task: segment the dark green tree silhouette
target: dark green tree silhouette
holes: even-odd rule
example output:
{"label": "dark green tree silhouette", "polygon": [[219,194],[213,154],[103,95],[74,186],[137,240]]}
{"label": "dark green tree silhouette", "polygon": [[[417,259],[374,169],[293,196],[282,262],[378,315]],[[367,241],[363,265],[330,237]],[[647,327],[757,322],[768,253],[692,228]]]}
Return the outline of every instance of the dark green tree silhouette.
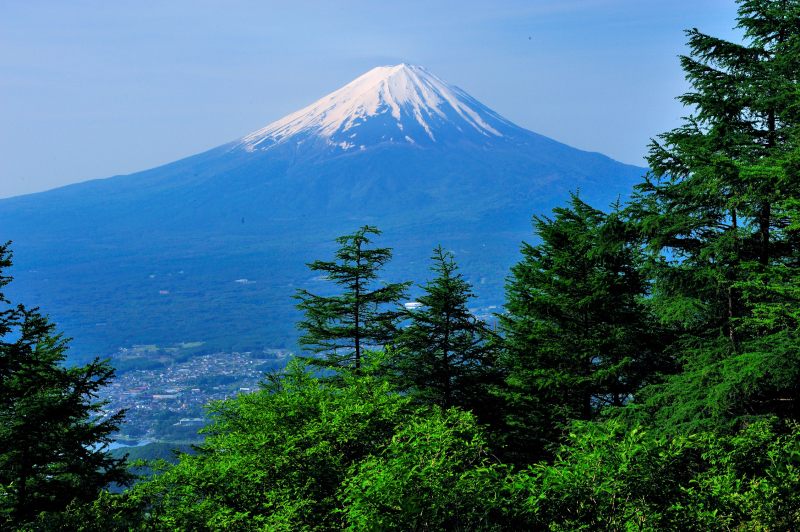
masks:
{"label": "dark green tree silhouette", "polygon": [[475,297],[470,286],[457,271],[458,267],[453,259],[453,255],[439,246],[434,250],[432,270],[437,277],[420,287],[425,293],[416,299],[422,306],[418,309],[407,310],[406,317],[410,322],[398,334],[395,367],[398,387],[422,403],[438,405],[445,409],[456,405],[468,410],[480,410],[487,400],[488,386],[496,369],[491,342],[492,334],[486,324],[471,314],[467,307],[469,300]]}
{"label": "dark green tree silhouette", "polygon": [[797,87],[800,72],[800,2],[794,1],[741,0],[737,27],[745,31],[745,44],[732,43],[692,30],[687,32],[691,54],[680,59],[693,90],[679,99],[694,110],[681,127],[663,134],[651,144],[648,160],[651,170],[628,211],[656,257],[670,258],[653,262],[654,302],[662,320],[683,331],[675,347],[681,358],[682,371],[663,386],[651,390],[650,404],[659,412],[661,425],[692,430],[708,425],[732,427],[747,417],[772,414],[797,418],[800,406],[800,356],[798,330],[800,223],[800,157],[797,140],[800,108]]}
{"label": "dark green tree silhouette", "polygon": [[335,240],[341,246],[335,253],[335,260],[330,262],[318,260],[308,264],[311,271],[323,273],[327,279],[343,289],[340,294],[333,296],[318,296],[300,288],[294,297],[301,302],[296,305],[306,316],[296,325],[303,333],[298,343],[314,354],[323,354],[324,358],[318,362],[332,368],[344,368],[352,365],[357,370],[361,367],[364,348],[381,348],[395,340],[396,326],[401,314],[397,309],[398,304],[404,297],[410,283],[380,283],[379,274],[392,257],[391,248],[373,248],[368,235],[381,235],[380,231],[375,227],[365,225],[353,234],[340,237]]}
{"label": "dark green tree silhouette", "polygon": [[[42,512],[57,512],[63,510],[73,501],[91,501],[112,482],[127,484],[131,478],[123,466],[125,459],[114,459],[104,448],[123,419],[124,411],[106,417],[101,411],[106,402],[96,402],[98,389],[108,384],[114,376],[114,369],[98,358],[85,366],[64,367],[67,340],[55,332],[55,325],[37,311],[19,305],[0,311],[0,523],[21,525],[31,521]],[[3,270],[11,266],[11,254],[7,244],[0,246],[0,289],[12,279],[2,275]],[[0,304],[8,306],[9,302],[0,294]]]}
{"label": "dark green tree silhouette", "polygon": [[617,214],[607,215],[591,207],[573,195],[568,207],[554,208],[554,218],[534,216],[534,233],[542,240],[538,246],[522,244],[523,259],[513,267],[506,288],[506,313],[498,315],[505,340],[504,366],[508,372],[507,387],[509,425],[521,433],[509,441],[530,439],[542,448],[558,439],[559,427],[571,420],[592,420],[609,407],[622,407],[643,387],[657,379],[659,374],[669,370],[670,361],[662,352],[663,334],[645,304],[649,285],[641,267],[643,258],[638,243],[631,240]]}

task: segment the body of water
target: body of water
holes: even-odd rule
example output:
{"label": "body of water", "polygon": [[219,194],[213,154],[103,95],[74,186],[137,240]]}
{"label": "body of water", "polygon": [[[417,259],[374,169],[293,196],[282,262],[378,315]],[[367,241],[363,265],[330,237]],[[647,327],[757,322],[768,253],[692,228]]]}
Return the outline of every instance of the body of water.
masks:
{"label": "body of water", "polygon": [[141,446],[146,445],[153,442],[148,440],[139,441],[136,445],[132,445],[125,443],[115,441],[108,446],[107,450],[112,450],[117,448]]}

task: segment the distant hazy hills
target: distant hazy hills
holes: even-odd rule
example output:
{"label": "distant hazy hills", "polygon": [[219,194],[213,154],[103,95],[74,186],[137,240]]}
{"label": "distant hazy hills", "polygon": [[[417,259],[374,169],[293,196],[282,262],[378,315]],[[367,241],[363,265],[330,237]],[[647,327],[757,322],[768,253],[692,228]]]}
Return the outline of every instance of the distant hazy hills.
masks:
{"label": "distant hazy hills", "polygon": [[395,248],[395,261],[386,279],[425,281],[430,250],[439,243],[451,250],[480,298],[475,307],[501,304],[507,269],[517,260],[520,241],[531,239],[530,220],[533,213],[547,213],[576,189],[591,204],[603,208],[630,191],[645,170],[570,147],[514,125],[458,89],[418,66],[379,67],[312,105],[243,138],[210,151],[151,170],[72,185],[41,193],[0,200],[0,240],[13,240],[15,280],[6,290],[12,300],[40,306],[73,339],[74,355],[106,354],[117,347],[138,344],[204,341],[210,345],[233,348],[292,346],[295,336],[294,290],[301,286],[313,291],[326,291],[326,283],[312,277],[304,262],[331,258],[332,239],[368,223],[386,231],[377,244]]}

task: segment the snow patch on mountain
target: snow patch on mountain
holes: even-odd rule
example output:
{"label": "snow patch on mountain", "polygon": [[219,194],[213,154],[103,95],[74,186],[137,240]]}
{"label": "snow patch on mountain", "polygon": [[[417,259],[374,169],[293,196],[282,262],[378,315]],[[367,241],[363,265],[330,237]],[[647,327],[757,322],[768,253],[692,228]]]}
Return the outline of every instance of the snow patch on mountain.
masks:
{"label": "snow patch on mountain", "polygon": [[385,142],[386,127],[393,121],[402,132],[403,140],[417,144],[409,134],[415,130],[417,135],[427,136],[429,142],[437,142],[437,136],[464,136],[465,132],[487,139],[504,137],[503,129],[520,129],[481,104],[462,90],[434,75],[422,67],[403,64],[375,68],[347,85],[307,107],[240,139],[235,146],[250,151],[264,149],[293,140],[298,145],[307,139],[315,137],[324,141],[324,145],[339,147],[346,150],[356,145],[369,146]]}

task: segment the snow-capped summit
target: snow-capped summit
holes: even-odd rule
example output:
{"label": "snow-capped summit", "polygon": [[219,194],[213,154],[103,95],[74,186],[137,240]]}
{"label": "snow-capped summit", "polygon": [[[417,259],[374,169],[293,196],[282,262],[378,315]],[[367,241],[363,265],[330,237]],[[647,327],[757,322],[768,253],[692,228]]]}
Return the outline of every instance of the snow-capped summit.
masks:
{"label": "snow-capped summit", "polygon": [[345,86],[307,107],[240,139],[235,145],[248,151],[265,150],[280,144],[327,146],[342,150],[363,149],[385,143],[401,143],[423,146],[467,140],[478,144],[501,140],[522,130],[486,107],[459,88],[445,81],[419,66],[401,64],[396,66],[377,67]]}

